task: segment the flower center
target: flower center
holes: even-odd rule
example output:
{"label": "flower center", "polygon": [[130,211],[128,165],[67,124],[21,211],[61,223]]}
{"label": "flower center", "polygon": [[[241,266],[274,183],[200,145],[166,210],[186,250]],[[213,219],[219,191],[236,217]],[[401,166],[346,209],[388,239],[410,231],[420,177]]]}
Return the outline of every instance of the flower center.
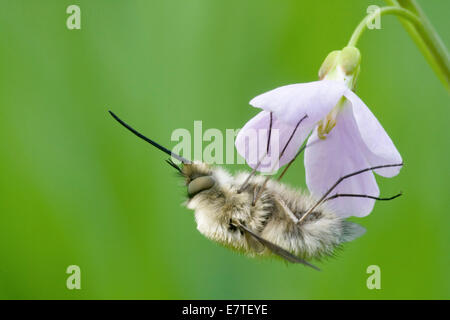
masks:
{"label": "flower center", "polygon": [[[354,90],[360,69],[360,63],[361,57],[358,49],[349,45],[340,51],[334,51],[329,54],[323,63],[319,71],[319,79],[324,80],[342,81],[350,90]],[[336,119],[345,102],[345,97],[342,97],[325,118],[318,122],[317,133],[320,139],[324,140],[331,131],[336,125]]]}
{"label": "flower center", "polygon": [[336,125],[336,120],[337,116],[345,102],[345,97],[342,97],[336,105],[324,119],[318,122],[317,134],[320,139],[325,140],[327,136]]}

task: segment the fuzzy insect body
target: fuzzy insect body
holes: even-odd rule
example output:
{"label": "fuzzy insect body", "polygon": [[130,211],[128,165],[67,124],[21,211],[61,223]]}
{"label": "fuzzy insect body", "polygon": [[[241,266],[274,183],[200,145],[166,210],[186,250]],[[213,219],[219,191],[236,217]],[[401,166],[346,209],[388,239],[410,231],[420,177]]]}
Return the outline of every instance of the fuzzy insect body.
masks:
{"label": "fuzzy insect body", "polygon": [[[402,166],[403,164],[389,164],[366,168],[342,177],[318,200],[303,191],[296,190],[276,180],[246,172],[239,173],[234,176],[222,168],[199,162],[192,162],[174,153],[138,132],[120,119],[110,111],[111,115],[122,125],[134,134],[182,163],[180,167],[171,160],[166,161],[180,173],[185,180],[188,193],[186,206],[194,211],[198,231],[208,238],[227,247],[251,256],[277,256],[293,263],[300,263],[318,269],[318,268],[306,261],[332,255],[341,244],[351,241],[365,233],[365,229],[357,224],[348,221],[327,208],[324,202],[340,197],[361,197],[379,200],[391,200],[401,195],[401,193],[389,198],[381,198],[363,194],[330,194],[338,184],[344,180],[365,172],[388,167]],[[287,146],[287,143],[280,155],[280,159]],[[284,170],[280,178],[285,174]]]}
{"label": "fuzzy insect body", "polygon": [[[277,181],[269,179],[258,200],[253,204],[254,197],[265,181],[265,176],[253,176],[245,189],[241,193],[239,190],[250,174],[244,172],[233,176],[220,167],[212,167],[203,163],[194,163],[184,165],[180,172],[185,176],[188,188],[200,178],[209,177],[214,181],[214,185],[209,184],[204,190],[197,189],[198,193],[191,193],[187,202],[187,207],[195,211],[195,218],[199,232],[208,238],[225,246],[247,254],[251,256],[273,256],[274,252],[262,244],[255,235],[305,260],[316,259],[333,254],[334,250],[344,242],[350,241],[363,234],[365,230],[358,225],[344,220],[323,206],[314,211],[300,225],[298,221],[317,201],[312,196],[301,191],[293,189]],[[254,235],[247,233],[241,226],[253,231]]]}

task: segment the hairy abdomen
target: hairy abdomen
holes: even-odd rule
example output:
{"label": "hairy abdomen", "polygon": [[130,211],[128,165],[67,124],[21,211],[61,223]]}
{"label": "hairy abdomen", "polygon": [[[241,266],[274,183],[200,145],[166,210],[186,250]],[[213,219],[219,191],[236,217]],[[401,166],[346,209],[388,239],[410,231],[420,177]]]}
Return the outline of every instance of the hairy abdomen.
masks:
{"label": "hairy abdomen", "polygon": [[362,230],[353,230],[354,225],[344,220],[331,211],[324,206],[322,206],[312,213],[301,223],[296,223],[295,218],[298,219],[316,202],[311,196],[300,191],[292,189],[275,181],[270,180],[260,201],[269,201],[273,203],[272,208],[265,225],[259,234],[265,239],[287,250],[304,259],[319,258],[325,256],[332,255],[336,248],[343,242],[352,240],[359,235],[356,231]]}

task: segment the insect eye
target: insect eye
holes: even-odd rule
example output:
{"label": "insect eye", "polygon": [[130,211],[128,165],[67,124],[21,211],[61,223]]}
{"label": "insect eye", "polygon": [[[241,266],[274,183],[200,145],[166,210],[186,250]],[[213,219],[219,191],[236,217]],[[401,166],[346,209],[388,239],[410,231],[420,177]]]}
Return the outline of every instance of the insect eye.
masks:
{"label": "insect eye", "polygon": [[188,193],[190,197],[194,196],[198,193],[205,190],[209,189],[214,186],[215,182],[214,178],[210,176],[203,176],[195,179],[191,181],[188,185]]}

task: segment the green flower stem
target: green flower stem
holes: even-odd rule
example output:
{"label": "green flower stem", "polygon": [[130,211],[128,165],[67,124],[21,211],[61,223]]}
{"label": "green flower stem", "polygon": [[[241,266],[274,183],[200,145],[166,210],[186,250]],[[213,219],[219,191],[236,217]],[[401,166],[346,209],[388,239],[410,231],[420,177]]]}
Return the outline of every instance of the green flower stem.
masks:
{"label": "green flower stem", "polygon": [[387,14],[391,14],[395,15],[400,16],[410,22],[417,27],[421,27],[422,24],[419,18],[409,10],[396,6],[390,6],[386,7],[380,8],[380,10],[368,15],[362,20],[354,31],[349,42],[348,41],[348,46],[356,46],[356,45],[364,31],[367,27],[368,23],[375,19],[376,17],[381,16]]}
{"label": "green flower stem", "polygon": [[450,61],[449,54],[444,44],[426,16],[415,0],[384,0],[390,5],[396,5],[404,8],[414,13],[422,22],[423,26],[423,30],[418,30],[412,25],[405,21],[400,21],[406,30],[411,36],[441,81],[448,90],[450,89]]}
{"label": "green flower stem", "polygon": [[362,20],[353,33],[347,46],[355,46],[366,28],[368,23],[380,15],[391,14],[399,16],[403,25],[427,60],[447,90],[450,90],[450,60],[446,48],[419,7],[414,0],[398,0],[405,7],[401,7],[395,0],[384,0],[391,6],[380,8],[380,10],[369,15]]}

